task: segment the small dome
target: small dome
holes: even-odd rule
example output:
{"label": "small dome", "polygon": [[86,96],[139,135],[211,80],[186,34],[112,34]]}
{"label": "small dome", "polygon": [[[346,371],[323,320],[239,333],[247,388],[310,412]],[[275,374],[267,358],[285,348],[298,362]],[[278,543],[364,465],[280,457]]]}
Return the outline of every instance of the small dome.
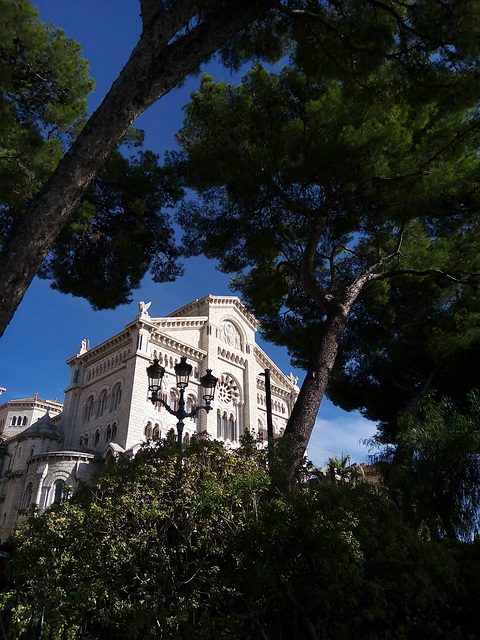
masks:
{"label": "small dome", "polygon": [[21,433],[22,438],[35,437],[41,437],[63,442],[64,438],[62,429],[54,423],[47,409],[47,412],[33,424]]}

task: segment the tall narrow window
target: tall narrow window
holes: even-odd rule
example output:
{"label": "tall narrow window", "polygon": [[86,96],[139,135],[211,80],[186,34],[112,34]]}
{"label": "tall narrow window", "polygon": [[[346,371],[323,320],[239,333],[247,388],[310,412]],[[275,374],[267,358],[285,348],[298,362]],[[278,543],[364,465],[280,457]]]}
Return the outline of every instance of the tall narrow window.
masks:
{"label": "tall narrow window", "polygon": [[83,422],[85,423],[89,421],[93,415],[94,401],[93,397],[90,397],[87,401],[84,410]]}
{"label": "tall narrow window", "polygon": [[178,400],[177,395],[175,390],[171,390],[169,394],[169,399],[168,403],[173,410],[177,410],[178,408]]}
{"label": "tall narrow window", "polygon": [[64,483],[61,481],[57,481],[54,486],[54,498],[53,502],[57,504],[61,503],[63,495]]}
{"label": "tall narrow window", "polygon": [[104,413],[107,407],[107,402],[108,398],[106,389],[104,390],[101,395],[99,399],[98,406],[98,412],[97,416],[99,417],[103,416]]}
{"label": "tall narrow window", "polygon": [[121,387],[120,384],[117,384],[113,391],[112,398],[111,411],[113,411],[117,409],[121,401],[122,393]]}
{"label": "tall narrow window", "polygon": [[233,415],[230,415],[228,423],[228,439],[232,442],[236,440],[235,435],[235,421]]}
{"label": "tall narrow window", "polygon": [[23,504],[23,508],[28,509],[31,503],[32,499],[32,494],[33,488],[32,483],[29,483],[26,488],[24,494],[22,502]]}

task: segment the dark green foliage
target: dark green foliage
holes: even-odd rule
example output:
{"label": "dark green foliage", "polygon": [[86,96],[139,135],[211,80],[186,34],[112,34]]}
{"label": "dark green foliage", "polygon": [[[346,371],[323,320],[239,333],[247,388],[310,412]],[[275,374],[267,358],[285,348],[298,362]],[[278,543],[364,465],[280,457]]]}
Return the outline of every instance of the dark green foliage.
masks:
{"label": "dark green foliage", "polygon": [[453,539],[470,540],[479,533],[480,521],[480,406],[478,398],[471,393],[464,408],[458,409],[446,398],[436,402],[433,394],[421,403],[419,410],[415,415],[404,413],[399,418],[396,439],[397,447],[385,447],[382,457],[394,463],[387,480],[396,493],[396,497],[408,521],[418,530],[433,538],[443,538],[447,536]]}
{"label": "dark green foliage", "polygon": [[[398,413],[404,410],[414,412],[423,396],[435,390],[437,399],[448,396],[457,407],[465,406],[470,390],[480,388],[479,370],[477,364],[480,353],[480,329],[478,322],[480,303],[478,289],[458,282],[444,282],[439,278],[418,279],[408,276],[385,283],[378,283],[366,292],[353,310],[341,343],[338,358],[330,380],[328,392],[330,399],[347,410],[358,409],[369,419],[380,423],[380,434],[389,442],[396,442]],[[469,256],[472,270],[479,272],[478,257]],[[476,246],[476,231],[470,238]],[[449,253],[455,260],[455,250]],[[430,247],[432,253],[439,247]],[[453,233],[450,242],[454,242]]]}
{"label": "dark green foliage", "polygon": [[[67,225],[62,230],[40,270],[40,276],[52,280],[52,286],[62,292],[84,297],[97,309],[112,308],[131,301],[129,296],[149,269],[157,282],[171,281],[182,272],[177,263],[179,254],[169,216],[165,211],[180,195],[176,179],[171,170],[158,167],[158,156],[149,151],[132,151],[125,147],[141,146],[144,134],[132,129],[112,154]],[[0,249],[14,232],[37,193],[50,176],[83,127],[86,117],[87,95],[93,86],[86,61],[80,57],[80,46],[65,36],[64,32],[42,23],[28,1],[0,0],[0,7],[0,212]]]}
{"label": "dark green foliage", "polygon": [[19,630],[29,620],[32,601],[46,607],[46,619],[58,629],[67,628],[67,637],[104,638],[198,638],[205,625],[221,616],[220,608],[230,596],[222,575],[231,533],[244,525],[250,511],[254,513],[261,493],[267,485],[267,476],[251,457],[226,453],[221,444],[202,441],[191,445],[180,459],[177,444],[168,442],[140,453],[132,461],[123,458],[92,485],[81,488],[70,501],[21,527],[13,540],[20,550],[13,562],[16,575],[16,588],[24,603],[16,608]]}
{"label": "dark green foliage", "polygon": [[[475,585],[480,558],[472,545],[454,546],[422,539],[416,530],[404,524],[399,509],[381,492],[364,483],[331,484],[321,479],[294,483],[288,490],[271,492],[264,452],[247,436],[243,447],[236,452],[226,452],[221,444],[201,438],[185,449],[181,458],[176,444],[167,443],[140,452],[134,460],[121,459],[89,486],[83,486],[69,501],[18,527],[10,567],[11,584],[1,594],[4,610],[9,612],[11,637],[23,640],[29,628],[37,628],[43,611],[45,637],[98,639],[173,638],[235,640],[284,638],[346,640],[359,635],[370,640],[426,638],[439,639],[468,638],[461,630],[473,628],[462,617],[463,609],[478,617],[470,587]],[[468,572],[463,569],[462,555],[469,556]]]}
{"label": "dark green foliage", "polygon": [[[409,91],[415,90],[395,67],[387,66],[370,77],[367,85],[341,83],[318,74],[312,77],[293,67],[274,75],[257,66],[245,76],[240,87],[214,83],[207,75],[186,110],[186,120],[178,138],[183,150],[188,184],[202,196],[202,203],[186,203],[180,215],[188,251],[217,258],[224,271],[240,274],[234,283],[263,321],[268,337],[287,344],[297,358],[309,360],[299,347],[297,331],[289,328],[304,323],[321,323],[331,300],[363,273],[395,250],[399,237],[403,236],[403,251],[378,269],[377,277],[407,270],[428,274],[428,269],[445,270],[452,266],[454,257],[431,250],[436,240],[453,232],[466,243],[473,232],[468,212],[476,209],[477,161],[473,154],[478,144],[478,125],[470,111],[476,100],[439,112],[436,97],[431,93],[428,101],[409,103]],[[455,262],[455,273],[465,273],[470,266],[465,258]]]}
{"label": "dark green foliage", "polygon": [[[440,360],[445,364],[453,351],[462,360],[458,333],[475,323],[475,302],[466,322],[462,317],[479,282],[478,223],[480,161],[478,155],[480,137],[478,64],[474,54],[480,23],[472,14],[471,33],[467,36],[459,3],[406,5],[359,2],[310,3],[300,6],[294,16],[290,65],[273,74],[256,63],[237,86],[215,82],[207,75],[185,109],[185,122],[177,137],[182,151],[177,158],[187,185],[195,190],[201,200],[183,204],[178,219],[185,229],[185,251],[218,259],[222,270],[234,274],[232,285],[260,320],[265,338],[283,345],[307,373],[286,430],[308,441],[346,330],[341,359],[337,364],[335,400],[347,408],[361,408],[387,422],[425,387]],[[429,11],[450,26],[451,32],[428,20]],[[414,347],[435,331],[436,337],[416,351]],[[393,380],[396,356],[400,360],[399,380]],[[377,408],[374,404],[374,393],[386,391]],[[405,306],[396,318],[393,310],[398,300]],[[419,311],[423,292],[428,309]],[[349,382],[359,385],[350,397]],[[464,349],[474,343],[464,339]]]}
{"label": "dark green foliage", "polygon": [[97,309],[113,308],[131,301],[130,296],[132,289],[138,288],[144,275],[149,269],[155,282],[171,282],[183,272],[177,262],[179,254],[174,238],[174,232],[165,208],[171,206],[181,193],[176,184],[177,180],[169,168],[161,168],[158,163],[158,156],[149,151],[141,151],[128,159],[116,151],[111,156],[71,221],[61,232],[40,272],[40,276],[53,280],[52,287],[62,292],[84,297]]}
{"label": "dark green foliage", "polygon": [[23,210],[26,201],[32,198],[54,169],[66,149],[79,132],[86,118],[87,96],[94,86],[89,76],[87,62],[81,58],[79,44],[66,37],[63,31],[40,22],[37,10],[33,9],[29,0],[1,0],[0,5],[0,203],[0,247]]}

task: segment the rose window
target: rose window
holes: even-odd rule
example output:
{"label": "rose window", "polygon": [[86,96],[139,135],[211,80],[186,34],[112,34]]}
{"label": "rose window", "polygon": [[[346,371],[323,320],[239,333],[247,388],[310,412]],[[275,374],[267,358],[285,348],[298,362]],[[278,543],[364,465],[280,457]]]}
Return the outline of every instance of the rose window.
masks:
{"label": "rose window", "polygon": [[217,384],[216,391],[216,398],[220,403],[225,405],[234,403],[234,404],[238,403],[239,396],[239,392],[238,387],[234,380],[229,376],[223,374]]}

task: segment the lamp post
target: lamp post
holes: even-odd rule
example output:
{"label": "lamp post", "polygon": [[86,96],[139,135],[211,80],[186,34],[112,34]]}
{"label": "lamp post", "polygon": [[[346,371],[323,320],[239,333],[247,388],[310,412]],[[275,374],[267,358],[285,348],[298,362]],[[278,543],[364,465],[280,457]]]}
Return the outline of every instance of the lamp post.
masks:
{"label": "lamp post", "polygon": [[175,364],[176,385],[180,392],[180,396],[177,410],[172,409],[160,396],[163,377],[165,373],[165,368],[159,364],[159,360],[155,358],[153,364],[146,368],[148,379],[148,387],[150,394],[150,399],[153,404],[159,403],[166,408],[169,413],[177,418],[177,442],[181,446],[185,418],[194,417],[200,409],[204,409],[207,413],[212,409],[211,404],[214,398],[215,389],[218,379],[212,375],[211,369],[207,369],[206,373],[200,380],[203,390],[203,399],[205,402],[205,406],[200,406],[193,409],[189,412],[185,411],[184,391],[188,385],[190,376],[192,371],[192,366],[186,362],[186,357],[182,356],[179,363]]}

